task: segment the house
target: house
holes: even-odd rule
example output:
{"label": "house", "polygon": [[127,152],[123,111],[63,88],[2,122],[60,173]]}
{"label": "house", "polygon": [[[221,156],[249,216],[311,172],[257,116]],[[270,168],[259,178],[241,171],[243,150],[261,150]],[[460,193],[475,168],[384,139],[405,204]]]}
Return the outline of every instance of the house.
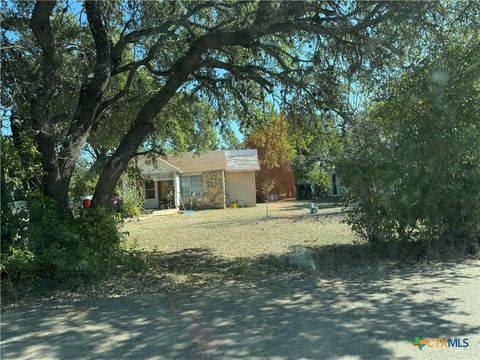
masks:
{"label": "house", "polygon": [[256,206],[255,172],[260,169],[256,148],[246,150],[227,150],[211,151],[198,153],[188,152],[176,154],[170,154],[165,157],[157,156],[152,157],[138,156],[137,161],[144,183],[145,201],[144,208],[150,209],[179,208],[191,208],[200,209],[223,208],[235,202],[240,206]]}

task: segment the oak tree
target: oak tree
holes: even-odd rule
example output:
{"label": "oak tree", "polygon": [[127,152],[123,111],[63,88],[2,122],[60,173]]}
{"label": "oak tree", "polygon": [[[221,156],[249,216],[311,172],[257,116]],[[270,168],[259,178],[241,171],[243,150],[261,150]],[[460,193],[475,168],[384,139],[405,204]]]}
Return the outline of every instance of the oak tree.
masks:
{"label": "oak tree", "polygon": [[[24,133],[35,139],[44,172],[43,191],[65,209],[68,205],[68,194],[71,178],[82,150],[96,130],[110,128],[117,120],[110,110],[121,102],[127,105],[125,113],[131,119],[116,129],[118,140],[105,155],[105,161],[101,164],[92,206],[109,203],[118,180],[132,158],[149,135],[163,127],[162,113],[179,94],[198,97],[215,108],[220,119],[234,108],[239,118],[251,120],[250,110],[264,103],[289,100],[294,93],[308,100],[313,111],[329,109],[341,110],[343,100],[339,95],[345,79],[362,68],[368,69],[373,76],[384,62],[398,53],[397,44],[405,24],[414,23],[434,7],[434,3],[420,2],[251,1],[198,1],[152,2],[86,1],[80,4],[63,1],[12,2],[2,3],[2,101],[5,117],[10,118],[12,134]],[[149,90],[143,93],[138,83],[147,73],[150,80]],[[127,101],[133,98],[136,104],[130,113]],[[416,36],[410,27],[408,36]]]}

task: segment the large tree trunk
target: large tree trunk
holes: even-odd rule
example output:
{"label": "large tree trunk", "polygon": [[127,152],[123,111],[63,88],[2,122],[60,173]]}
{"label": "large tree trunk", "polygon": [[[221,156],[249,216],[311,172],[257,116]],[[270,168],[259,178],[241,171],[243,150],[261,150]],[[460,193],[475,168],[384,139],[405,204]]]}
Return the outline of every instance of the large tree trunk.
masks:
{"label": "large tree trunk", "polygon": [[100,205],[110,207],[115,188],[123,172],[127,169],[129,161],[135,154],[140,146],[144,141],[147,135],[155,130],[154,117],[158,113],[157,108],[163,108],[175,93],[176,89],[172,89],[169,94],[165,94],[164,87],[159,93],[163,93],[165,96],[157,101],[157,95],[149,101],[142,109],[139,113],[135,122],[126,135],[119,146],[103,168],[96,186],[92,203],[92,207],[96,207]]}
{"label": "large tree trunk", "polygon": [[175,71],[165,84],[142,108],[137,115],[135,122],[123,138],[119,146],[109,160],[101,173],[93,196],[92,207],[96,207],[100,205],[111,207],[112,199],[115,188],[121,175],[127,168],[129,161],[135,154],[144,141],[147,135],[155,130],[154,118],[165,106],[175,94],[178,89],[185,83],[190,75],[197,69],[200,64],[202,54],[210,47],[218,47],[233,44],[248,44],[252,42],[252,34],[248,31],[240,31],[235,33],[213,34],[205,36],[192,46],[187,52],[173,67]]}
{"label": "large tree trunk", "polygon": [[92,207],[96,207],[100,205],[110,207],[115,188],[121,175],[127,168],[129,161],[135,154],[138,148],[143,142],[145,138],[150,132],[154,131],[154,124],[150,121],[140,125],[132,127],[127,134],[120,145],[103,168],[96,186],[92,203]]}
{"label": "large tree trunk", "polygon": [[62,176],[58,163],[57,157],[51,137],[47,136],[42,133],[40,133],[36,136],[38,147],[41,153],[41,158],[42,166],[45,172],[45,185],[44,194],[56,201],[60,208],[67,211],[69,207],[68,202],[68,191],[69,181]]}
{"label": "large tree trunk", "polygon": [[[117,67],[120,63],[122,51],[128,43],[143,32],[132,32],[128,41],[126,36],[112,50],[111,41],[102,20],[100,2],[86,1],[85,8],[90,28],[96,47],[96,61],[94,75],[90,74],[82,86],[75,114],[65,140],[59,150],[56,143],[50,144],[50,139],[39,139],[39,143],[47,144],[45,148],[40,150],[44,156],[44,166],[47,172],[48,194],[55,198],[63,207],[66,202],[70,180],[74,170],[76,161],[89,133],[94,125],[96,112],[110,78],[112,69],[112,61]],[[154,118],[159,113],[175,94],[178,89],[199,66],[202,53],[211,48],[219,48],[232,45],[251,46],[256,38],[267,29],[261,20],[262,15],[256,19],[251,29],[206,34],[193,43],[187,53],[173,65],[173,73],[162,87],[140,110],[133,125],[124,137],[119,146],[102,170],[94,193],[93,206],[103,205],[110,206],[114,190],[121,175],[127,167],[129,162],[145,139],[147,135],[155,130]],[[54,4],[40,1],[36,3],[31,23],[32,28],[42,48],[44,60],[43,65],[45,83],[50,84],[44,88],[50,92],[45,95],[55,94],[55,81],[47,81],[55,78],[55,48],[49,20]],[[48,131],[49,121],[47,112],[42,119]],[[264,15],[267,5],[262,5],[259,13]],[[132,80],[133,71],[128,79],[127,84]]]}
{"label": "large tree trunk", "polygon": [[90,28],[96,47],[95,71],[83,81],[75,111],[66,136],[61,147],[58,150],[58,143],[53,134],[52,115],[49,110],[49,104],[56,91],[57,65],[57,56],[54,37],[50,23],[50,17],[57,2],[38,1],[35,5],[30,24],[33,32],[42,49],[42,83],[38,92],[37,98],[32,101],[32,127],[35,131],[38,149],[42,156],[42,164],[45,174],[45,194],[55,200],[62,209],[68,210],[68,194],[70,182],[77,160],[90,132],[96,118],[96,113],[111,76],[111,46],[109,36],[103,23],[101,11],[97,2],[88,1],[84,4]]}
{"label": "large tree trunk", "polygon": [[144,141],[147,135],[155,130],[155,117],[165,106],[175,94],[179,87],[187,80],[189,75],[195,70],[199,63],[201,54],[201,50],[197,48],[192,48],[187,53],[177,64],[176,71],[169,79],[166,83],[142,108],[137,115],[134,123],[122,140],[120,144],[103,169],[101,173],[93,196],[92,207],[96,207],[100,205],[110,207],[115,188],[121,175],[127,168],[129,161],[136,153],[139,147]]}
{"label": "large tree trunk", "polygon": [[95,68],[91,78],[90,75],[83,81],[72,122],[70,126],[59,156],[60,161],[59,164],[61,175],[68,186],[73,174],[77,160],[96,119],[96,114],[111,76],[111,46],[109,37],[102,20],[102,16],[98,3],[87,1],[85,7],[90,29],[95,42],[96,54]]}
{"label": "large tree trunk", "polygon": [[45,173],[45,187],[44,191],[46,195],[52,198],[64,209],[68,209],[68,187],[66,188],[64,179],[62,179],[57,156],[51,123],[51,115],[48,110],[48,106],[55,91],[57,72],[57,61],[55,43],[49,19],[57,2],[42,2],[40,1],[35,4],[30,22],[30,26],[42,50],[42,82],[37,91],[36,97],[31,101],[32,119],[31,125],[35,133],[38,149],[41,154],[41,160],[43,169]]}

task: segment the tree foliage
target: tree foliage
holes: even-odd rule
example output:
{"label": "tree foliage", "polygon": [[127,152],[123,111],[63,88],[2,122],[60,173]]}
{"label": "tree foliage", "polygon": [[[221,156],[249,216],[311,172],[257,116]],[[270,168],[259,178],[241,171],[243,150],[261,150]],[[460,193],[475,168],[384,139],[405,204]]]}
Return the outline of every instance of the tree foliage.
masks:
{"label": "tree foliage", "polygon": [[255,174],[257,189],[257,200],[261,201],[268,200],[269,193],[290,197],[294,196],[295,190],[292,167],[292,160],[295,155],[294,144],[291,140],[289,125],[283,114],[277,115],[272,109],[271,113],[265,116],[267,120],[261,125],[252,130],[245,141],[244,146],[257,149],[261,170]]}
{"label": "tree foliage", "polygon": [[295,174],[297,185],[308,185],[312,187],[316,194],[327,193],[331,188],[331,177],[335,170],[336,162],[342,153],[345,137],[342,133],[342,129],[337,117],[330,114],[324,114],[321,116],[313,116],[303,112],[297,112],[294,110],[289,113],[291,138],[296,147],[296,155],[293,161],[293,167]]}
{"label": "tree foliage", "polygon": [[294,148],[290,139],[289,128],[288,124],[284,116],[272,114],[269,120],[257,128],[252,135],[249,136],[248,140],[254,146],[262,148],[265,154],[262,164],[267,169],[277,168],[286,164],[290,164],[294,154]]}
{"label": "tree foliage", "polygon": [[407,73],[391,86],[388,98],[375,104],[355,128],[351,144],[347,148],[342,168],[345,183],[349,189],[349,221],[355,231],[363,237],[374,243],[397,239],[402,241],[425,240],[450,250],[453,246],[472,250],[480,239],[480,44],[478,36],[471,36],[462,45],[455,41],[442,47],[442,51],[421,66]]}
{"label": "tree foliage", "polygon": [[[434,3],[360,2],[198,2],[194,1],[160,2],[87,1],[81,4],[61,1],[12,2],[2,6],[2,82],[2,102],[7,110],[4,114],[18,117],[18,126],[11,132],[26,132],[35,139],[44,172],[44,193],[53,198],[62,208],[67,208],[70,181],[82,149],[90,139],[92,144],[107,140],[101,134],[112,134],[108,149],[100,149],[104,160],[98,165],[99,175],[92,204],[109,203],[117,182],[140,146],[155,139],[155,133],[164,135],[171,130],[172,138],[182,143],[181,134],[185,127],[183,120],[170,122],[172,117],[167,115],[169,106],[177,99],[183,107],[186,97],[196,97],[216,112],[217,118],[227,120],[238,118],[245,123],[255,121],[250,110],[262,107],[270,96],[272,101],[288,100],[295,93],[310,99],[311,109],[341,109],[345,100],[340,94],[346,78],[364,68],[374,75],[384,62],[394,57],[402,34],[408,37],[417,35],[421,28],[410,27],[408,33],[402,30],[406,21],[415,22],[426,12],[436,8]],[[178,106],[172,106],[170,111],[177,112]],[[396,38],[388,38],[394,31]],[[194,128],[199,124],[195,116]]]}

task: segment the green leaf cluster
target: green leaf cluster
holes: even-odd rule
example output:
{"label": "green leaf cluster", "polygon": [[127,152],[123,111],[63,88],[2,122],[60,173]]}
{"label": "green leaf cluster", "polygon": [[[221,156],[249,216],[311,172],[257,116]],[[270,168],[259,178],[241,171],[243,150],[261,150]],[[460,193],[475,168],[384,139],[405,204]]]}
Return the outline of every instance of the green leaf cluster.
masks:
{"label": "green leaf cluster", "polygon": [[366,116],[358,121],[341,165],[344,180],[349,189],[349,222],[357,233],[374,243],[390,240],[439,242],[443,248],[460,247],[471,252],[477,247],[480,233],[480,43],[475,39],[466,43],[450,42],[426,63],[406,73],[396,82],[392,84],[388,98],[373,105]]}

